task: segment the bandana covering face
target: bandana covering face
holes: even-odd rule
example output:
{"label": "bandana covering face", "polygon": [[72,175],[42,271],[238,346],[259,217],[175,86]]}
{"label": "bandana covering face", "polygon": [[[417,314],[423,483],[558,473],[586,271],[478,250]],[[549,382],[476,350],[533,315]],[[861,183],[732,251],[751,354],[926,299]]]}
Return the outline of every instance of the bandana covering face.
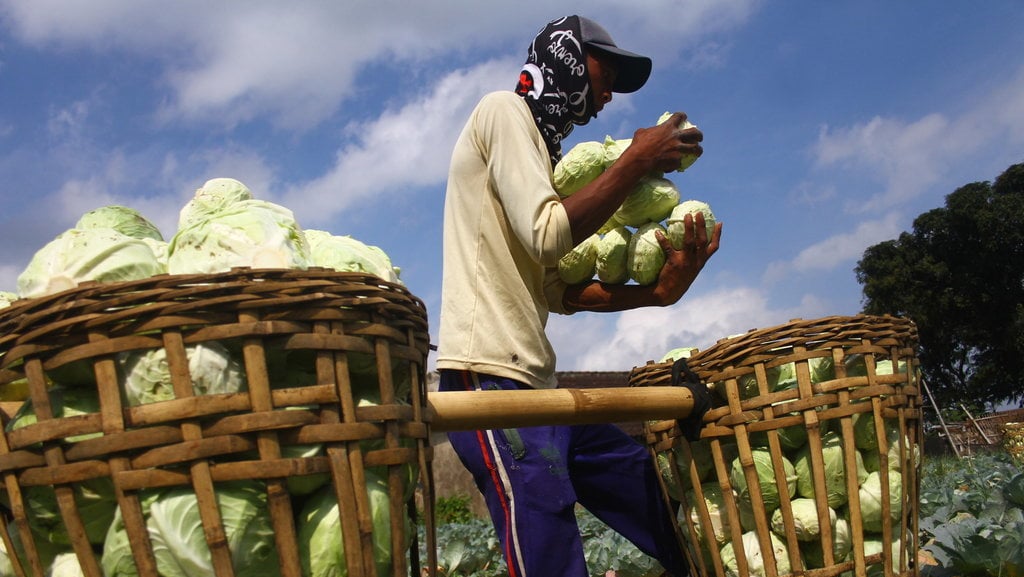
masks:
{"label": "bandana covering face", "polygon": [[521,71],[516,93],[524,98],[531,109],[536,123],[546,142],[553,166],[561,159],[561,141],[570,134],[576,124],[585,124],[593,115],[592,96],[584,49],[580,39],[580,26],[577,16],[570,16],[550,22],[536,37],[530,47],[527,60]]}

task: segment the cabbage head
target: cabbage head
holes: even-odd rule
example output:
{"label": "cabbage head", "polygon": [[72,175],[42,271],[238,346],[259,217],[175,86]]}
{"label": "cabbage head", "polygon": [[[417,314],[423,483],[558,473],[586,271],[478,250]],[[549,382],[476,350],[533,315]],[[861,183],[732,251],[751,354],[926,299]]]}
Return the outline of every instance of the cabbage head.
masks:
{"label": "cabbage head", "polygon": [[194,193],[193,197],[179,212],[178,230],[188,228],[237,203],[254,199],[252,191],[244,184],[234,178],[222,178],[209,179]]}
{"label": "cabbage head", "polygon": [[612,284],[623,284],[629,280],[628,257],[629,247],[633,232],[624,226],[618,226],[601,235],[600,239],[597,243],[595,249],[595,268],[598,279],[602,282]]}
{"label": "cabbage head", "polygon": [[613,215],[612,219],[616,222],[627,226],[638,227],[651,222],[659,223],[667,218],[679,203],[680,193],[673,182],[667,179],[648,176],[641,179]]}
{"label": "cabbage head", "polygon": [[[754,531],[748,531],[742,535],[742,546],[749,571],[743,576],[760,577],[765,577],[769,574],[766,568],[766,563],[772,563],[773,556],[777,576],[792,572],[788,550],[783,540],[773,533],[769,532],[771,545],[771,554],[767,555],[762,552],[758,538],[758,533]],[[729,542],[724,545],[721,551],[721,558],[727,577],[741,577],[737,559],[738,554],[733,543]]]}
{"label": "cabbage head", "polygon": [[632,236],[627,251],[627,268],[631,277],[638,285],[650,285],[657,281],[660,272],[666,260],[665,252],[659,243],[655,233],[660,232],[664,233],[664,228],[658,223],[652,222],[641,226]]}
{"label": "cabbage head", "polygon": [[[894,532],[894,537],[892,542],[887,545],[882,539],[880,535],[865,535],[864,542],[864,552],[865,556],[869,556],[886,552],[890,553],[889,561],[893,570],[893,574],[899,574],[904,572],[900,570],[900,556],[902,548],[902,544],[898,537],[898,532]],[[885,573],[884,569],[885,565],[885,560],[884,558],[878,562],[867,566],[866,573],[868,577],[882,577]],[[915,560],[911,560],[909,565],[913,566]]]}
{"label": "cabbage head", "polygon": [[[885,520],[883,516],[882,505],[884,497],[882,493],[882,482],[880,472],[876,471],[868,475],[866,479],[861,485],[859,491],[860,505],[864,528],[865,532],[881,533]],[[900,519],[902,498],[901,493],[902,479],[899,471],[888,471],[888,495],[890,507],[890,514],[889,521],[895,522]]]}
{"label": "cabbage head", "polygon": [[237,201],[177,231],[168,248],[168,271],[172,274],[196,274],[226,272],[236,267],[306,269],[310,264],[309,245],[291,210],[276,204],[260,200],[252,199]]}
{"label": "cabbage head", "polygon": [[[843,443],[841,437],[836,432],[827,432],[821,436],[823,469],[828,505],[835,509],[847,503],[848,499]],[[794,453],[793,461],[797,476],[797,492],[800,496],[813,499],[815,495],[810,444],[802,447]],[[854,451],[856,467],[856,485],[860,485],[868,476],[860,452]]]}
{"label": "cabbage head", "polygon": [[[832,529],[832,546],[833,560],[838,563],[847,560],[848,556],[852,550],[852,535],[850,525],[846,518],[839,516],[834,519]],[[800,542],[800,548],[803,560],[807,569],[822,568],[826,567],[822,548],[820,540]]]}
{"label": "cabbage head", "polygon": [[[773,466],[772,455],[768,449],[758,447],[751,450],[755,470],[760,487],[752,490],[759,490],[762,497],[766,513],[770,513],[780,506],[781,500]],[[731,482],[740,500],[751,503],[751,490],[748,486],[741,460],[737,458],[732,461],[730,477]],[[793,464],[786,456],[780,456],[782,468],[786,476],[783,483],[788,495],[793,498],[796,493],[797,474]]]}
{"label": "cabbage head", "polygon": [[676,205],[671,211],[666,220],[667,235],[674,248],[678,250],[683,247],[685,232],[684,218],[688,214],[693,215],[694,220],[698,213],[703,214],[708,241],[711,241],[716,225],[716,219],[709,206],[706,202],[697,200],[686,200]]}
{"label": "cabbage head", "polygon": [[[108,475],[75,482],[73,491],[76,503],[84,524],[88,540],[95,545],[102,544],[108,527],[112,521],[117,505],[112,479]],[[70,545],[71,541],[66,529],[53,487],[48,484],[22,487],[30,525],[34,532],[55,545]],[[53,416],[58,419],[100,413],[99,395],[94,388],[69,388],[54,386],[47,391]],[[31,400],[26,400],[6,428],[11,431],[39,422]],[[68,437],[64,441],[71,443],[102,436],[101,431]]]}
{"label": "cabbage head", "polygon": [[[308,498],[299,515],[297,526],[298,551],[304,577],[346,577],[348,572],[341,515],[333,486],[326,486]],[[366,474],[366,489],[371,510],[373,554],[377,575],[392,575],[391,534],[390,513],[388,489],[386,482],[367,469]]]}
{"label": "cabbage head", "polygon": [[[128,405],[133,406],[176,399],[165,349],[161,347],[156,349],[140,350],[119,353],[116,358],[122,390]],[[192,391],[196,395],[235,393],[246,390],[246,378],[244,368],[226,347],[218,341],[210,341],[185,347],[192,384]]]}
{"label": "cabbage head", "polygon": [[670,350],[664,354],[660,361],[663,362],[675,361],[681,358],[689,358],[699,350],[695,347],[679,347]]}
{"label": "cabbage head", "polygon": [[604,170],[612,165],[631,144],[632,138],[616,140],[610,136],[606,136],[603,142],[604,152]]}
{"label": "cabbage head", "polygon": [[578,284],[592,279],[596,272],[597,247],[600,237],[595,233],[583,241],[561,258],[558,264],[558,272],[561,279],[568,284]]}
{"label": "cabbage head", "polygon": [[[795,536],[799,541],[810,541],[819,539],[821,531],[820,521],[818,516],[816,500],[805,498],[792,499],[790,509],[793,515]],[[771,526],[773,531],[780,535],[785,535],[786,529],[781,508],[775,510],[771,517]],[[837,516],[835,510],[827,508],[828,521],[832,527],[836,522]]]}
{"label": "cabbage head", "polygon": [[[684,171],[694,164],[699,157],[695,155],[690,154],[688,155],[684,155],[677,170],[679,173]],[[691,128],[696,128],[696,126],[687,119],[682,122],[679,126],[679,130],[685,130]],[[672,114],[671,112],[665,112],[657,121],[658,126],[670,118]]]}
{"label": "cabbage head", "polygon": [[394,266],[384,250],[376,246],[368,245],[348,235],[337,235],[321,230],[305,230],[304,234],[310,250],[310,266],[327,268],[342,272],[359,272],[374,275],[388,282],[400,284],[400,269]]}
{"label": "cabbage head", "polygon": [[8,291],[0,291],[0,309],[6,308],[10,306],[13,302],[17,301],[19,297],[16,293]]}
{"label": "cabbage head", "polygon": [[113,229],[132,238],[164,241],[163,235],[156,226],[135,209],[118,205],[109,205],[92,210],[82,215],[73,228],[78,229]]}
{"label": "cabbage head", "polygon": [[[731,537],[730,523],[721,486],[716,480],[701,484],[701,490],[703,494],[703,507],[707,512],[711,523],[710,535],[717,548],[729,541]],[[686,494],[687,509],[690,520],[694,525],[696,537],[703,542],[710,543],[708,528],[703,525],[700,515],[701,507],[695,491],[691,489]],[[680,526],[686,528],[685,522],[681,522]]]}
{"label": "cabbage head", "polygon": [[50,566],[46,577],[84,577],[85,574],[81,566],[77,556],[74,552],[64,552],[57,555]]}
{"label": "cabbage head", "polygon": [[[670,497],[676,501],[682,501],[684,491],[692,489],[692,475],[694,471],[700,482],[707,481],[714,467],[714,459],[709,440],[704,439],[692,442],[680,443],[675,443],[670,449],[658,452],[656,461]],[[682,476],[677,476],[671,465],[670,454],[674,457],[677,467],[682,471]],[[727,458],[732,453],[726,453]],[[685,451],[689,447],[689,454]]]}
{"label": "cabbage head", "polygon": [[[159,574],[163,577],[215,577],[210,550],[206,540],[196,496],[191,487],[181,487],[168,490],[141,490],[142,507]],[[280,575],[279,560],[269,513],[265,484],[259,481],[244,480],[215,485],[215,497],[221,517],[235,575],[239,577],[275,577]],[[105,577],[138,577],[139,573],[132,554],[123,518],[119,509],[102,548],[101,566]]]}
{"label": "cabbage head", "polygon": [[74,288],[80,284],[89,281],[104,283],[143,279],[168,272],[166,267],[161,263],[147,243],[140,239],[130,237],[110,228],[94,228],[90,229],[69,229],[59,235],[36,252],[27,266],[17,279],[18,295],[23,298],[41,297]]}
{"label": "cabbage head", "polygon": [[571,195],[597,178],[604,171],[605,151],[604,143],[596,141],[585,141],[577,144],[570,149],[555,166],[553,172],[553,184],[556,192],[563,198]]}

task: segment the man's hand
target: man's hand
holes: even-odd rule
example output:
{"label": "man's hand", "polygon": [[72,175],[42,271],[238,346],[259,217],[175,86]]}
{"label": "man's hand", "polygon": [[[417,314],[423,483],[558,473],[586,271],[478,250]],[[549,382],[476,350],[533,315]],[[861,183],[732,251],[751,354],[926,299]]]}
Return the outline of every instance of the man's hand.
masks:
{"label": "man's hand", "polygon": [[620,159],[627,157],[627,162],[647,163],[649,167],[648,172],[656,172],[667,173],[677,170],[684,156],[693,156],[698,157],[704,152],[702,147],[703,133],[695,127],[682,130],[678,127],[687,117],[685,113],[677,112],[664,122],[653,127],[639,129],[635,132],[631,143]]}
{"label": "man's hand", "polygon": [[717,223],[710,239],[708,238],[704,215],[697,212],[696,216],[688,213],[684,218],[684,237],[681,249],[675,249],[667,237],[659,231],[654,233],[667,258],[654,288],[655,297],[662,306],[668,306],[678,301],[689,288],[712,255],[718,250],[723,226],[721,222]]}

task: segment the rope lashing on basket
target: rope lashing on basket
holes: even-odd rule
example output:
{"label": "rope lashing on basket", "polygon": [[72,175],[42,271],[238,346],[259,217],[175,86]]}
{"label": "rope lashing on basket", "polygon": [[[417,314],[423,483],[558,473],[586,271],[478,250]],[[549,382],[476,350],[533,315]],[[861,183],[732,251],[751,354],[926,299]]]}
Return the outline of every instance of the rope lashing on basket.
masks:
{"label": "rope lashing on basket", "polygon": [[684,386],[689,389],[693,397],[693,406],[689,415],[685,418],[676,420],[686,440],[693,442],[699,440],[705,414],[712,408],[711,397],[707,387],[693,370],[689,368],[685,356],[675,360],[672,366],[672,386]]}

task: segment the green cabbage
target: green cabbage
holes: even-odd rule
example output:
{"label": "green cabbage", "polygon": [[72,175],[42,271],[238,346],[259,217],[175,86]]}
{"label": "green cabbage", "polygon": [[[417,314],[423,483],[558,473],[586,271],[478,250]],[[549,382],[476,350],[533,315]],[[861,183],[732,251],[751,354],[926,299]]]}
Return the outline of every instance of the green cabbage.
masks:
{"label": "green cabbage", "polygon": [[[881,535],[866,535],[864,541],[864,553],[866,557],[877,554],[889,554],[889,562],[894,574],[904,574],[908,572],[900,570],[900,556],[902,549],[902,543],[895,534],[893,540],[886,548],[886,543],[882,540]],[[878,562],[867,566],[866,573],[868,577],[881,577],[886,574],[884,570],[885,564],[884,558]],[[910,560],[910,567],[914,566],[915,560]]]}
{"label": "green cabbage", "polygon": [[[837,508],[845,504],[848,500],[847,486],[843,444],[841,437],[836,432],[827,432],[821,436],[823,469],[828,505],[833,508]],[[793,461],[797,476],[797,492],[801,497],[811,498],[815,497],[810,444],[802,446],[794,455]],[[868,476],[859,452],[854,451],[856,467],[856,485],[860,485]]]}
{"label": "green cabbage", "polygon": [[637,184],[612,216],[613,221],[627,226],[638,227],[652,222],[659,223],[667,218],[679,203],[680,193],[673,182],[664,178],[644,177]]}
{"label": "green cabbage", "polygon": [[[694,164],[699,157],[696,155],[688,154],[683,157],[677,170],[679,173],[684,171]],[[679,126],[679,130],[685,130],[691,128],[695,128],[697,127],[688,120],[684,120]],[[672,114],[671,112],[665,112],[657,121],[658,126],[670,118]]]}
{"label": "green cabbage", "polygon": [[[720,484],[716,480],[701,484],[704,504],[703,508],[707,511],[711,525],[710,530],[714,541],[719,547],[731,539],[731,530],[723,492]],[[686,494],[687,512],[694,526],[696,536],[700,541],[711,542],[708,538],[708,528],[703,525],[700,516],[700,505],[695,491],[691,489]],[[681,523],[682,528],[687,526]]]}
{"label": "green cabbage", "polygon": [[[753,489],[759,491],[763,500],[765,512],[770,513],[780,506],[781,501],[773,465],[772,455],[768,449],[758,447],[751,450],[753,463],[760,487]],[[740,458],[736,458],[732,462],[730,480],[741,501],[751,503],[751,493]],[[786,489],[788,494],[791,498],[796,495],[797,474],[793,464],[786,456],[780,456],[782,468],[786,477],[783,485]]]}
{"label": "green cabbage", "polygon": [[[191,488],[182,487],[164,491],[146,490],[141,491],[144,516],[158,571],[162,577],[215,577],[210,550],[206,540],[196,496]],[[236,577],[274,577],[280,575],[279,560],[269,513],[265,483],[246,480],[223,483],[215,486],[215,496]],[[139,573],[133,557],[123,519],[119,509],[103,546],[101,564],[105,577],[137,577]]]}
{"label": "green cabbage", "polygon": [[[877,471],[869,474],[860,487],[859,492],[860,505],[864,529],[868,532],[881,533],[884,523],[882,507],[884,497],[882,493],[882,484],[880,472]],[[898,521],[902,511],[901,507],[902,499],[901,491],[902,481],[900,471],[888,471],[888,495],[890,507],[890,521]]]}
{"label": "green cabbage", "polygon": [[633,233],[624,226],[618,226],[602,235],[596,245],[595,256],[595,268],[598,279],[602,282],[613,284],[625,283],[629,280],[628,257],[630,243]]}
{"label": "green cabbage", "polygon": [[[834,561],[838,563],[847,560],[852,550],[852,535],[849,522],[843,517],[838,517],[833,520],[832,531],[832,549]],[[800,542],[800,550],[806,568],[810,569],[826,567],[822,547],[820,540]]]}
{"label": "green cabbage", "polygon": [[627,267],[631,279],[640,285],[650,285],[656,281],[666,260],[665,252],[659,243],[655,233],[659,231],[664,233],[664,228],[659,223],[651,222],[642,226],[632,235],[627,251]]}
{"label": "green cabbage", "polygon": [[310,264],[309,245],[291,210],[269,202],[251,199],[236,201],[178,230],[169,243],[167,269],[172,274],[195,274],[225,272],[237,267],[306,269]]}
{"label": "green cabbage", "polygon": [[47,573],[46,577],[84,577],[85,575],[77,556],[74,552],[65,552],[57,555],[54,559]]}
{"label": "green cabbage", "polygon": [[[793,516],[794,532],[797,539],[801,541],[810,541],[819,539],[821,531],[820,521],[817,510],[817,501],[809,498],[797,498],[790,502],[790,510]],[[771,517],[771,526],[773,531],[780,535],[786,535],[786,528],[781,508],[775,510]],[[835,525],[837,518],[836,512],[831,508],[827,508],[828,520],[831,526]]]}
{"label": "green cabbage", "polygon": [[305,230],[304,234],[310,250],[310,266],[322,267],[344,272],[360,272],[377,276],[388,282],[400,283],[400,269],[394,266],[386,252],[376,246],[368,245],[348,235],[337,235],[321,230]]}
{"label": "green cabbage", "polygon": [[[132,406],[175,399],[175,395],[165,348],[131,351],[118,354],[116,359],[123,391],[128,404]],[[185,347],[192,384],[192,390],[195,395],[234,393],[246,390],[245,370],[225,346],[216,340]]]}
{"label": "green cabbage", "polygon": [[666,220],[667,235],[674,248],[678,250],[683,247],[685,232],[684,219],[687,214],[693,215],[694,220],[699,212],[704,215],[707,238],[710,243],[716,226],[716,220],[709,205],[705,202],[697,200],[686,200],[676,205],[671,211]]}
{"label": "green cabbage", "polygon": [[8,307],[19,298],[17,294],[13,292],[7,291],[0,291],[0,309]]}
{"label": "green cabbage", "polygon": [[[84,524],[87,538],[93,544],[102,544],[109,526],[113,519],[117,505],[113,482],[110,477],[104,476],[75,482],[73,489],[76,503]],[[70,545],[71,541],[64,523],[54,488],[48,484],[22,487],[30,525],[35,532],[55,545]],[[55,418],[68,418],[99,413],[100,407],[98,392],[90,388],[68,388],[53,386],[48,391],[51,412]],[[5,428],[10,431],[39,423],[31,400],[26,400]],[[72,443],[102,436],[101,431],[66,437],[65,442]]]}
{"label": "green cabbage", "polygon": [[681,347],[675,348],[665,353],[659,362],[675,361],[681,358],[689,358],[699,350],[695,347]]}
{"label": "green cabbage", "polygon": [[17,287],[20,298],[41,297],[73,288],[84,282],[91,281],[104,283],[143,279],[167,272],[166,268],[158,259],[148,244],[142,240],[128,236],[109,228],[70,229],[62,233],[35,253],[27,266],[17,279]]}
{"label": "green cabbage", "polygon": [[604,170],[612,165],[631,144],[632,138],[616,140],[610,136],[606,136],[603,142],[604,154]]}
{"label": "green cabbage", "polygon": [[129,237],[140,239],[150,239],[160,241],[164,240],[163,236],[157,227],[140,213],[134,209],[118,205],[111,205],[95,209],[82,215],[73,228],[78,229],[113,229]]}
{"label": "green cabbage", "polygon": [[561,258],[558,264],[558,272],[561,279],[568,284],[578,284],[592,279],[596,272],[597,247],[600,237],[596,234],[589,237],[576,246],[571,251]]}
{"label": "green cabbage", "polygon": [[194,194],[192,199],[181,209],[179,215],[178,230],[188,228],[226,209],[236,203],[251,200],[255,197],[249,188],[238,180],[230,178],[215,178],[207,181]]}
{"label": "green cabbage", "polygon": [[[299,515],[297,529],[298,550],[303,577],[346,577],[348,571],[340,511],[333,486],[326,486],[310,497],[306,502]],[[370,471],[366,471],[366,489],[369,500],[372,533],[373,557],[376,567],[376,575],[392,575],[392,533],[388,489],[386,482]],[[346,515],[356,513],[346,511]]]}
{"label": "green cabbage", "polygon": [[[771,563],[773,555],[777,575],[784,575],[792,571],[787,547],[783,541],[773,533],[769,532],[771,547],[771,555],[766,555],[762,552],[758,538],[758,533],[754,531],[748,531],[742,535],[742,546],[749,571],[742,577],[767,577],[766,563]],[[730,577],[741,577],[734,543],[730,542],[724,545],[721,551],[721,558],[726,574]]]}
{"label": "green cabbage", "polygon": [[603,143],[595,141],[579,142],[569,150],[556,165],[553,171],[553,184],[556,191],[563,198],[571,195],[597,178],[604,171],[605,147]]}

